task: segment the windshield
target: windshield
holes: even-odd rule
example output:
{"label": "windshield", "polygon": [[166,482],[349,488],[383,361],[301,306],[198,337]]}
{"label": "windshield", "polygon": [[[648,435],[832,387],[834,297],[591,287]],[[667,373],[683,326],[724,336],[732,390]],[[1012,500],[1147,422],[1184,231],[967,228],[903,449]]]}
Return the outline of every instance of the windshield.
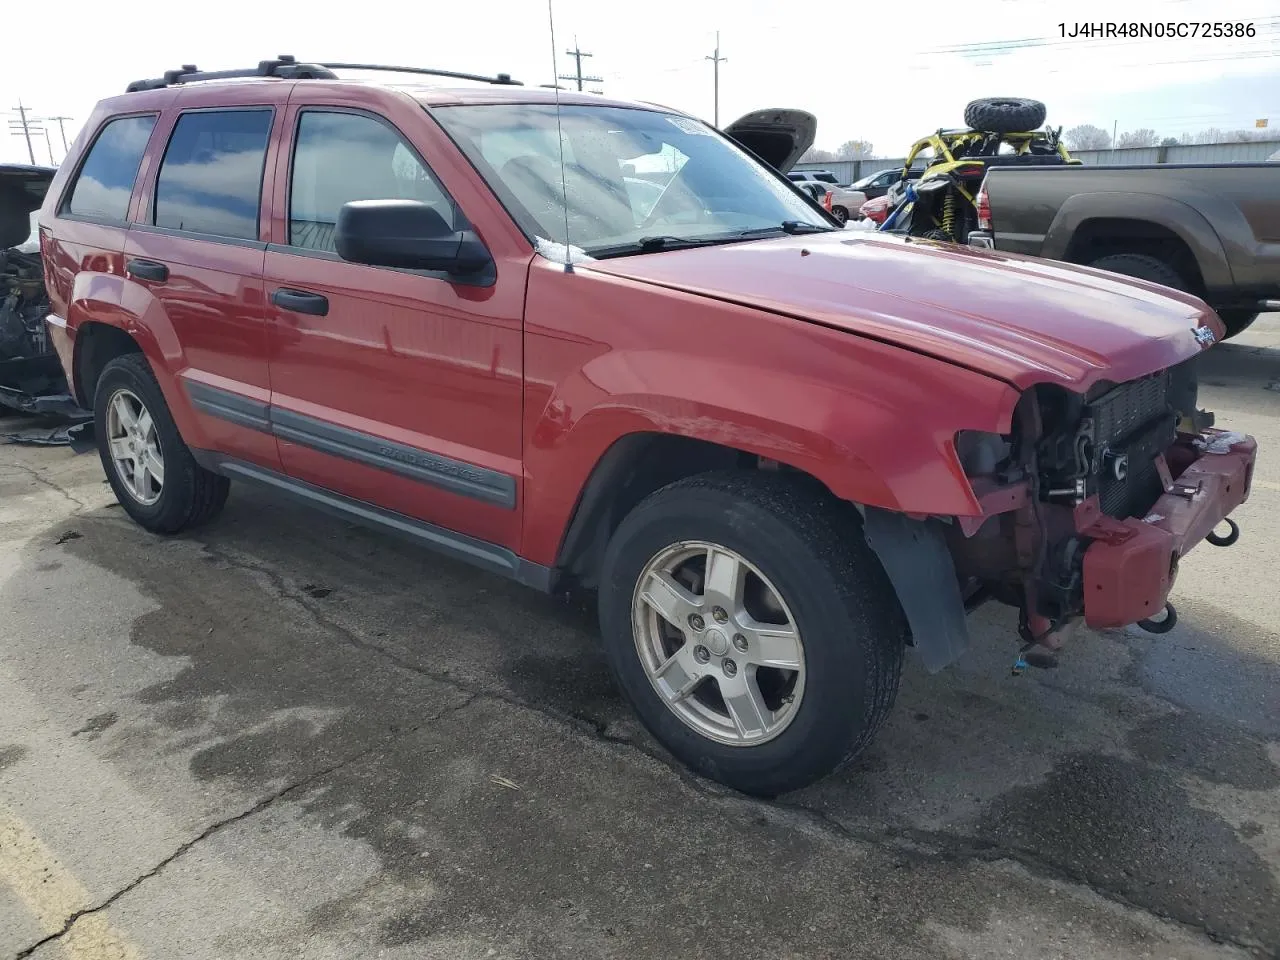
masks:
{"label": "windshield", "polygon": [[[641,241],[659,238],[672,242],[728,240],[785,228],[832,229],[819,212],[785,182],[712,128],[692,119],[654,111],[604,106],[561,105],[560,113],[565,167],[562,180],[555,105],[502,104],[440,107],[431,112],[467,154],[529,237],[566,244],[565,188],[568,195],[568,243],[590,255],[640,252]],[[644,250],[661,248],[649,242]]]}

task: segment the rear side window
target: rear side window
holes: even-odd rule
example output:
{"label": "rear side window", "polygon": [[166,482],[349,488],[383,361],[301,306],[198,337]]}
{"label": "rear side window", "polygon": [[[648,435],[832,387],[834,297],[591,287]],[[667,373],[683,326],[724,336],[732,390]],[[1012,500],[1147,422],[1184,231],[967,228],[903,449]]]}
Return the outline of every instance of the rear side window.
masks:
{"label": "rear side window", "polygon": [[156,120],[156,115],[119,118],[108,122],[91,148],[75,182],[65,211],[76,216],[122,222],[126,219],[130,197],[143,155]]}
{"label": "rear side window", "polygon": [[268,109],[224,111],[204,111],[182,114],[176,123],[159,170],[154,205],[154,224],[160,227],[235,239],[257,240],[259,235],[259,213],[266,149],[274,114]]}
{"label": "rear side window", "polygon": [[290,187],[289,226],[289,246],[336,253],[334,237],[339,210],[344,203],[359,200],[405,199],[433,204],[447,223],[456,225],[456,206],[416,154],[392,127],[369,116],[308,109],[299,116]]}

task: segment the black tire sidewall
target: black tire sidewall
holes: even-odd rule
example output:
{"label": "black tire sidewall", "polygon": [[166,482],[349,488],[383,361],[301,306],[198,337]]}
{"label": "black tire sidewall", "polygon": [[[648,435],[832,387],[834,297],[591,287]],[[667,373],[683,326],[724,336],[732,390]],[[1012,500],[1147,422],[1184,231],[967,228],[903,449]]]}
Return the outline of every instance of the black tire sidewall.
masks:
{"label": "black tire sidewall", "polygon": [[[157,532],[176,530],[184,523],[191,507],[195,465],[177,429],[159,386],[140,354],[127,354],[111,361],[104,367],[96,386],[94,400],[95,430],[100,458],[109,483],[123,509],[144,528]],[[107,423],[107,409],[111,397],[122,387],[138,397],[152,417],[160,444],[165,476],[160,498],[153,504],[144,504],[135,499],[118,473],[110,453]]]}
{"label": "black tire sidewall", "polygon": [[1090,262],[1089,267],[1122,276],[1127,276],[1168,287],[1183,292],[1188,292],[1188,286],[1186,282],[1171,265],[1149,254],[1123,253],[1103,256]]}
{"label": "black tire sidewall", "polygon": [[842,223],[846,223],[850,218],[848,211],[842,206],[835,206],[832,210],[833,217]]}
{"label": "black tire sidewall", "polygon": [[[829,569],[787,524],[748,504],[726,510],[723,500],[684,490],[685,496],[642,506],[620,527],[607,552],[600,594],[601,626],[610,667],[646,727],[684,763],[700,774],[754,794],[773,795],[798,787],[837,767],[858,734],[873,722],[871,697],[858,695],[868,687],[868,666],[857,625],[850,620],[844,598]],[[654,554],[681,540],[707,540],[734,550],[751,562],[778,588],[791,612],[804,644],[805,691],[796,715],[780,735],[756,747],[728,746],[701,735],[678,717],[654,689],[636,651],[632,621],[632,599],[637,579]]]}
{"label": "black tire sidewall", "polygon": [[1046,110],[1044,104],[1038,101],[1022,98],[1007,97],[1003,98],[988,98],[970,102],[966,107],[964,113],[965,122],[971,129],[995,133],[1017,133],[1035,130],[1045,122]]}

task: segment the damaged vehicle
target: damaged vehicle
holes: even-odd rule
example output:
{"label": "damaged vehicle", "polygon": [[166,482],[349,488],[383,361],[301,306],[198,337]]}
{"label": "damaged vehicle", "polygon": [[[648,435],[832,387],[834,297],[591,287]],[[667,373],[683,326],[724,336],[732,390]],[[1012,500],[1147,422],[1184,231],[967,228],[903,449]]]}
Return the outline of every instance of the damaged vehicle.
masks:
{"label": "damaged vehicle", "polygon": [[[747,792],[771,796],[812,783],[865,750],[890,712],[908,652],[934,672],[954,663],[970,644],[966,613],[989,599],[1015,608],[1008,655],[1017,668],[1051,665],[1076,627],[1173,626],[1169,594],[1185,555],[1203,541],[1226,547],[1239,535],[1228,515],[1249,496],[1257,444],[1214,425],[1196,403],[1196,359],[1225,334],[1220,317],[1195,295],[1088,268],[886,234],[843,230],[783,175],[813,139],[803,114],[764,110],[722,132],[689,115],[652,105],[522,87],[504,75],[470,85],[341,80],[341,66],[277,59],[238,71],[172,70],[100,103],[50,188],[39,218],[51,337],[79,403],[92,408],[102,467],[125,512],[148,531],[168,536],[212,520],[237,482],[258,487],[407,539],[542,591],[594,590],[605,654],[620,687],[655,738],[694,771]],[[537,656],[543,638],[511,625],[512,657]]]}
{"label": "damaged vehicle", "polygon": [[51,167],[5,164],[0,166],[0,416],[15,412],[71,415],[84,414],[71,398],[60,363],[49,339],[45,319],[49,309],[34,219],[57,169]]}

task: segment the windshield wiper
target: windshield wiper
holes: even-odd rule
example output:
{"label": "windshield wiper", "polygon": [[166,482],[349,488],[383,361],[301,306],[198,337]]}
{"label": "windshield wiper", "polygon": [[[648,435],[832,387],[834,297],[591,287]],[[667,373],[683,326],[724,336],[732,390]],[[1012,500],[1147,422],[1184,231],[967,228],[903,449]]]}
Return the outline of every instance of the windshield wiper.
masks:
{"label": "windshield wiper", "polygon": [[787,220],[775,225],[747,229],[703,237],[682,237],[670,235],[656,235],[643,237],[631,242],[604,247],[591,251],[591,256],[600,259],[639,253],[647,253],[702,246],[730,243],[773,234],[796,234],[834,231],[836,228],[806,223],[793,220]]}
{"label": "windshield wiper", "polygon": [[599,248],[591,252],[591,256],[598,259],[635,253],[648,253],[671,249],[677,249],[708,245],[726,242],[736,238],[736,234],[723,234],[711,237],[692,238],[667,235],[658,235],[642,237],[635,241]]}
{"label": "windshield wiper", "polygon": [[832,232],[837,228],[791,220],[785,220],[778,224],[765,227],[755,228],[741,231],[738,235],[743,236],[759,235],[779,232],[792,235],[822,232]]}

